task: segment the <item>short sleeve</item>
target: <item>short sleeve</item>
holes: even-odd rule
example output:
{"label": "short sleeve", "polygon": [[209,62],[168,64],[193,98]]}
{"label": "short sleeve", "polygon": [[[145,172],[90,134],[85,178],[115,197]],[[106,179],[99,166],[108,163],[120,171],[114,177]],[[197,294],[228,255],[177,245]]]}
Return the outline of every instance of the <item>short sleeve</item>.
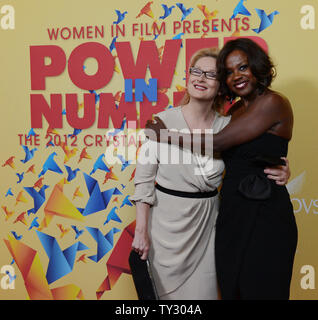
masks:
{"label": "short sleeve", "polygon": [[147,140],[141,147],[137,160],[135,176],[134,180],[135,188],[135,193],[129,198],[134,204],[139,201],[152,205],[156,202],[155,189],[155,179],[157,174],[158,164],[157,142]]}

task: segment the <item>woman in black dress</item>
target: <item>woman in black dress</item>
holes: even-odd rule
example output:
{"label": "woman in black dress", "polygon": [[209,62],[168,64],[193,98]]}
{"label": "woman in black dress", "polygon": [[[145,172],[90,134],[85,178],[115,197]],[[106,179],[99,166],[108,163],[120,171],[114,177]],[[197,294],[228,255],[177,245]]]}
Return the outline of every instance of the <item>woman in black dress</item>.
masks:
{"label": "woman in black dress", "polygon": [[[286,157],[289,142],[292,136],[293,114],[289,101],[279,93],[269,89],[275,73],[275,69],[268,55],[251,39],[239,38],[226,43],[219,55],[217,60],[218,78],[220,82],[220,94],[230,99],[240,98],[230,110],[232,116],[230,124],[217,134],[204,136],[205,151],[221,151],[226,168],[226,172],[221,191],[221,205],[217,221],[215,250],[217,275],[222,299],[288,299],[294,258],[297,242],[297,230],[291,202],[286,187],[267,179],[263,167],[276,163],[281,157]],[[155,118],[157,124],[149,123],[147,127],[158,132],[166,127],[159,118]],[[183,134],[183,145],[190,145],[189,140],[196,146],[196,137]],[[170,141],[179,141],[174,137]]]}

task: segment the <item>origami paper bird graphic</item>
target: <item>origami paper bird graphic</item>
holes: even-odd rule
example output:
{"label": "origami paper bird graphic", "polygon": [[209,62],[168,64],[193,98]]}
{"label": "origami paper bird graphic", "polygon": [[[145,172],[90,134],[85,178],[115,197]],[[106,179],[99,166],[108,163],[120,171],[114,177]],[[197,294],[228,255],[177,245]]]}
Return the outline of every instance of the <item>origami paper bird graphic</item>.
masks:
{"label": "origami paper bird graphic", "polygon": [[64,194],[63,189],[64,185],[63,178],[60,182],[55,185],[51,194],[49,198],[46,203],[44,210],[44,218],[41,222],[39,229],[40,231],[44,228],[48,227],[54,216],[60,216],[65,218],[72,219],[79,221],[84,221],[84,218],[82,214]]}
{"label": "origami paper bird graphic", "polygon": [[69,182],[75,179],[78,171],[81,171],[79,170],[81,169],[77,168],[73,170],[71,169],[72,168],[66,165],[64,165],[66,169],[68,174],[67,181]]}
{"label": "origami paper bird graphic", "polygon": [[134,235],[134,232],[136,224],[134,220],[133,222],[126,227],[122,232],[111,254],[106,263],[107,273],[107,277],[103,281],[99,287],[96,292],[97,299],[100,299],[104,292],[112,289],[118,280],[122,273],[131,274],[131,273],[128,261],[129,255],[131,251],[131,246]]}
{"label": "origami paper bird graphic", "polygon": [[75,156],[78,150],[77,148],[70,149],[65,142],[61,142],[60,145],[60,146],[63,150],[65,154],[64,160],[64,164],[65,163],[69,161],[71,157]]}
{"label": "origami paper bird graphic", "polygon": [[88,154],[86,150],[87,148],[86,146],[81,152],[78,162],[78,163],[82,161],[82,159],[92,159],[92,157]]}
{"label": "origami paper bird graphic", "polygon": [[1,206],[4,211],[6,215],[5,221],[7,221],[14,213],[14,211],[9,211],[7,207],[8,206]]}
{"label": "origami paper bird graphic", "polygon": [[4,164],[3,163],[2,167],[8,166],[7,165],[14,169],[15,169],[15,167],[14,160],[15,156],[11,156],[10,158],[6,160]]}
{"label": "origami paper bird graphic", "polygon": [[22,212],[22,213],[18,215],[18,216],[13,223],[21,222],[22,223],[27,226],[27,223],[25,217],[26,212]]}
{"label": "origami paper bird graphic", "polygon": [[181,21],[182,21],[189,15],[190,15],[193,10],[193,8],[186,9],[186,7],[181,3],[176,3],[177,7],[181,10],[182,14],[182,16]]}
{"label": "origami paper bird graphic", "polygon": [[211,20],[215,17],[218,12],[219,11],[215,10],[211,12],[209,11],[205,5],[200,5],[201,4],[197,5],[197,6],[201,12],[202,12],[206,19],[207,20]]}
{"label": "origami paper bird graphic", "polygon": [[66,234],[71,230],[68,228],[63,228],[65,227],[61,224],[57,224],[57,226],[61,232],[60,238],[63,238],[65,234]]}
{"label": "origami paper bird graphic", "polygon": [[130,178],[129,181],[132,181],[133,180],[135,176],[136,168],[135,168],[132,173]]}
{"label": "origami paper bird graphic", "polygon": [[34,174],[35,174],[35,165],[34,164],[32,165],[27,169],[26,173],[30,172]]}
{"label": "origami paper bird graphic", "polygon": [[118,197],[115,197],[112,202],[117,202],[118,204]]}
{"label": "origami paper bird graphic", "polygon": [[94,90],[89,90],[90,93],[95,95],[95,105],[99,102],[100,98],[100,95]]}
{"label": "origami paper bird graphic", "polygon": [[127,167],[132,163],[132,160],[130,160],[126,161],[124,157],[122,155],[118,154],[117,155],[117,156],[120,160],[122,163],[121,171],[124,171],[126,168]]}
{"label": "origami paper bird graphic", "polygon": [[93,178],[85,173],[83,173],[84,175],[85,180],[86,184],[90,197],[84,209],[82,209],[82,215],[85,216],[95,213],[102,210],[106,209],[109,203],[111,198],[114,194],[117,195],[122,195],[122,193],[116,188],[112,188],[108,190],[101,192],[100,189],[98,182]]}
{"label": "origami paper bird graphic", "polygon": [[31,138],[29,137],[31,136],[35,136],[36,134],[33,128],[31,128],[27,136],[27,139]]}
{"label": "origami paper bird graphic", "polygon": [[39,150],[36,148],[31,149],[33,150],[28,150],[30,149],[26,146],[22,145],[22,147],[25,153],[25,159],[21,160],[22,163],[25,163],[32,159],[34,156],[35,151]]}
{"label": "origami paper bird graphic", "polygon": [[72,134],[69,134],[68,137],[73,137],[78,135],[82,130],[83,129],[74,129]]}
{"label": "origami paper bird graphic", "polygon": [[103,155],[105,154],[103,154],[98,157],[98,158],[95,162],[93,166],[93,168],[91,172],[90,171],[90,175],[91,175],[97,171],[98,169],[103,171],[108,172],[110,171],[106,164],[105,164],[103,160],[105,156]]}
{"label": "origami paper bird graphic", "polygon": [[16,198],[16,202],[15,206],[16,205],[20,202],[28,203],[26,202],[28,202],[26,198],[24,197],[23,190],[21,190],[18,194]]}
{"label": "origami paper bird graphic", "polygon": [[40,188],[38,189],[42,188],[43,184],[44,177],[42,177],[36,181],[33,186],[33,188]]}
{"label": "origami paper bird graphic", "polygon": [[70,273],[73,269],[77,251],[80,251],[89,249],[87,246],[80,242],[75,243],[69,247],[62,251],[56,239],[51,236],[36,230],[37,235],[40,240],[43,247],[49,259],[48,267],[46,275],[47,280],[49,284],[61,278]]}
{"label": "origami paper bird graphic", "polygon": [[[5,272],[9,277],[9,284],[10,284],[16,279],[16,275],[11,275],[11,274],[8,270]],[[19,240],[21,239],[16,239]]]}
{"label": "origami paper bird graphic", "polygon": [[76,197],[81,197],[81,199],[84,195],[80,192],[80,187],[78,186],[75,190],[73,194],[73,199],[72,197],[73,201]]}
{"label": "origami paper bird graphic", "polygon": [[[116,50],[115,45],[116,42],[118,37],[116,35],[112,40],[112,41],[109,47],[110,52],[112,52],[115,48]],[[95,98],[95,104],[96,102],[96,96]]]}
{"label": "origami paper bird graphic", "polygon": [[149,2],[141,9],[139,13],[136,17],[137,18],[138,18],[143,15],[146,15],[152,18],[154,18],[154,15],[151,9],[151,4],[152,6],[153,2],[154,1]]}
{"label": "origami paper bird graphic", "polygon": [[[184,34],[183,32],[182,32],[178,34],[171,39],[173,40],[182,40],[182,37]],[[181,49],[183,46],[182,41],[181,42]]]}
{"label": "origami paper bird graphic", "polygon": [[81,262],[79,261],[86,263],[87,263],[86,254],[82,254],[76,261],[77,262]]}
{"label": "origami paper bird graphic", "polygon": [[113,207],[107,216],[107,218],[103,225],[107,224],[108,222],[112,220],[117,222],[121,223],[122,221],[118,215],[117,216],[116,210],[118,209],[116,205],[115,207]]}
{"label": "origami paper bird graphic", "polygon": [[178,92],[185,92],[186,90],[186,88],[180,85],[176,85],[176,88]]}
{"label": "origami paper bird graphic", "polygon": [[55,146],[53,142],[52,141],[48,141],[46,145],[46,148],[51,146],[54,147]]}
{"label": "origami paper bird graphic", "polygon": [[42,170],[38,176],[39,177],[40,177],[45,174],[48,170],[51,171],[61,174],[64,172],[59,168],[59,167],[55,161],[54,158],[57,154],[58,153],[54,152],[49,155],[42,168]]}
{"label": "origami paper bird graphic", "polygon": [[44,185],[39,191],[37,191],[32,187],[24,187],[24,188],[33,199],[34,203],[34,207],[33,208],[28,210],[27,213],[29,217],[30,213],[36,214],[37,212],[45,201],[46,197],[45,194],[45,190],[50,187],[48,185]]}
{"label": "origami paper bird graphic", "polygon": [[57,130],[53,129],[52,127],[48,127],[48,130],[47,128],[45,139],[46,139],[52,134],[56,135],[59,134]]}
{"label": "origami paper bird graphic", "polygon": [[21,240],[22,239],[22,235],[19,236],[15,231],[11,231],[11,232],[15,238],[17,240]]}
{"label": "origami paper bird graphic", "polygon": [[115,11],[117,15],[117,21],[114,21],[113,24],[118,24],[122,21],[124,20],[125,16],[128,12],[126,11],[125,10],[122,14],[119,10],[115,10]]}
{"label": "origami paper bird graphic", "polygon": [[33,300],[61,300],[80,299],[84,299],[84,297],[81,289],[73,284],[66,285],[61,287],[50,289],[38,255],[37,251],[29,247],[22,242],[17,240],[8,234],[8,239],[3,239],[6,245],[16,264],[20,271],[24,281],[24,285],[28,295],[28,299]]}
{"label": "origami paper bird graphic", "polygon": [[165,19],[170,15],[171,15],[173,7],[174,9],[175,7],[174,5],[170,7],[166,6],[168,5],[162,4],[160,5],[162,6],[164,10],[164,14],[158,18],[161,19]]}
{"label": "origami paper bird graphic", "polygon": [[265,29],[272,25],[275,14],[276,15],[280,13],[276,10],[270,14],[268,15],[267,16],[264,10],[255,8],[256,11],[261,21],[260,20],[260,24],[258,28],[252,29],[254,32],[259,33]]}
{"label": "origami paper bird graphic", "polygon": [[246,16],[250,16],[251,14],[246,8],[244,5],[244,1],[248,1],[246,0],[240,0],[236,6],[233,11],[233,13],[230,19],[231,19],[235,18],[237,14],[246,15]]}
{"label": "origami paper bird graphic", "polygon": [[17,177],[18,175],[19,181],[18,179],[17,183],[21,183],[24,177],[24,172],[20,173],[22,174],[16,173]]}
{"label": "origami paper bird graphic", "polygon": [[104,184],[110,179],[118,181],[119,180],[117,176],[113,173],[112,168],[113,170],[113,166],[112,166],[108,169],[111,171],[107,172],[106,171],[105,178],[103,184]]}
{"label": "origami paper bird graphic", "polygon": [[126,123],[126,119],[123,119],[122,123],[120,128],[115,129],[113,132],[109,133],[108,132],[108,136],[114,136],[118,134],[119,132],[123,131]]}
{"label": "origami paper bird graphic", "polygon": [[108,252],[113,248],[113,238],[115,233],[120,232],[120,230],[116,228],[112,228],[106,235],[103,235],[101,231],[99,229],[91,227],[86,227],[87,230],[91,235],[97,243],[97,254],[95,255],[87,257],[95,262],[99,262],[105,255]]}
{"label": "origami paper bird graphic", "polygon": [[78,226],[72,225],[71,226],[72,228],[75,232],[76,233],[75,240],[81,235],[82,235],[85,230],[84,229],[80,230],[76,227]]}
{"label": "origami paper bird graphic", "polygon": [[39,227],[39,223],[37,221],[38,217],[35,217],[32,221],[28,230],[31,230],[33,227],[38,228]]}
{"label": "origami paper bird graphic", "polygon": [[9,188],[6,193],[5,197],[10,196],[14,196],[14,194],[12,192],[11,188]]}
{"label": "origami paper bird graphic", "polygon": [[124,199],[120,207],[121,208],[126,205],[130,206],[134,206],[133,205],[128,198],[129,198],[129,195],[127,195]]}

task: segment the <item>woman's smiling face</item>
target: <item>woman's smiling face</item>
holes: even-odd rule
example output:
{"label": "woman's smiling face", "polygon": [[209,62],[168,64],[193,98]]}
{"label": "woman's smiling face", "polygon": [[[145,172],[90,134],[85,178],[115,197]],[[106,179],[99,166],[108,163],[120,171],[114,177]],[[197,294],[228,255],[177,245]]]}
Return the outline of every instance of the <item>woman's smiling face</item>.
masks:
{"label": "woman's smiling face", "polygon": [[[190,73],[187,89],[190,97],[190,99],[207,100],[213,100],[217,94],[219,87],[219,82],[215,79],[207,79],[205,73],[200,76],[194,75]],[[204,72],[210,72],[216,74],[216,59],[212,57],[202,57],[194,64],[193,68],[198,69]]]}

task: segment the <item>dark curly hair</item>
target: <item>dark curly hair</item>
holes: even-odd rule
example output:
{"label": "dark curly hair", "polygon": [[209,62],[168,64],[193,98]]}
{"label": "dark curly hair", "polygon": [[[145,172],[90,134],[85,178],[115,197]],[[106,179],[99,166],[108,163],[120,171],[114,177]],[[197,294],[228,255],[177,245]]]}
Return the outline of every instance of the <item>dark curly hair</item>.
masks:
{"label": "dark curly hair", "polygon": [[271,59],[268,55],[258,44],[251,40],[247,38],[237,38],[237,39],[229,41],[223,47],[218,56],[217,61],[218,79],[220,83],[220,94],[225,98],[232,100],[236,98],[236,96],[228,87],[226,83],[227,75],[227,71],[225,62],[229,54],[235,50],[239,50],[244,52],[247,56],[249,65],[251,71],[258,81],[258,93],[260,94],[264,92],[264,90],[270,86],[273,79],[276,75],[276,70],[273,64]]}

